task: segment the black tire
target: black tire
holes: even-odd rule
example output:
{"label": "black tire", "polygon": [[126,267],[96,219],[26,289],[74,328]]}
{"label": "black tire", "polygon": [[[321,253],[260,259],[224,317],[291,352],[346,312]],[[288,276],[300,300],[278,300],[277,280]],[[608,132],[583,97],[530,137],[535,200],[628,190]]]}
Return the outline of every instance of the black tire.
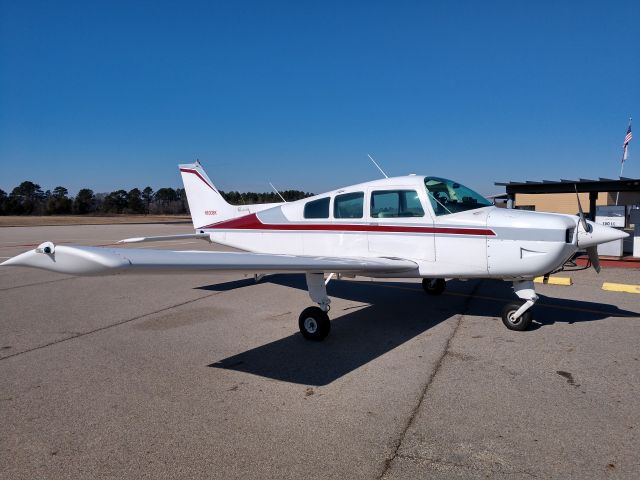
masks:
{"label": "black tire", "polygon": [[317,341],[321,341],[326,338],[330,331],[331,325],[329,318],[326,312],[319,308],[319,307],[307,307],[299,316],[299,329],[303,336],[308,340]]}
{"label": "black tire", "polygon": [[422,286],[425,292],[430,295],[439,295],[443,293],[446,287],[446,283],[444,279],[440,278],[433,279],[429,278],[424,278],[422,281]]}
{"label": "black tire", "polygon": [[508,329],[516,331],[525,331],[531,326],[532,320],[532,314],[531,309],[524,312],[515,322],[511,320],[511,316],[523,305],[523,302],[516,302],[518,301],[506,304],[502,311],[502,320],[504,324]]}

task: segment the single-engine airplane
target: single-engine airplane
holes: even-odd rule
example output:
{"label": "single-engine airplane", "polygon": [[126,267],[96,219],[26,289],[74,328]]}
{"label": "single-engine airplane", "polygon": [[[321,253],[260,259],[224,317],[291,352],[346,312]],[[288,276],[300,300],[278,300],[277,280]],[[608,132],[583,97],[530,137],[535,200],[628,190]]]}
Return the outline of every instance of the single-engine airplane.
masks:
{"label": "single-engine airplane", "polygon": [[307,307],[299,316],[299,330],[308,340],[323,340],[330,332],[329,310],[331,305],[325,287],[333,275],[406,278],[421,278],[425,293],[437,295],[444,291],[447,279],[491,278],[512,281],[515,293],[520,300],[508,303],[502,311],[502,321],[510,330],[526,330],[532,322],[531,308],[537,300],[532,278],[558,271],[578,249],[586,248],[593,265],[599,271],[597,245],[625,237],[626,233],[585,220],[581,206],[579,216],[497,208],[487,199],[457,182],[437,177],[412,175],[376,180],[343,188],[293,202],[239,206],[232,206],[225,201],[200,164],[196,163],[179,165],[195,230],[194,234],[132,238],[119,242],[130,243],[195,238],[237,248],[243,252],[179,251],[56,245],[47,241],[36,248],[5,261],[1,266],[28,266],[74,275],[210,271],[230,271],[257,274],[293,272],[305,273],[310,299],[319,306]]}

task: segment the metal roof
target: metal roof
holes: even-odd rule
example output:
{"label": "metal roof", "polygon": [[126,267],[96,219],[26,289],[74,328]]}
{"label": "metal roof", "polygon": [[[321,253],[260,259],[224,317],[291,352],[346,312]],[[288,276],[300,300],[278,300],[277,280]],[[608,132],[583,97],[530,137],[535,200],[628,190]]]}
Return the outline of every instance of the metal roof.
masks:
{"label": "metal roof", "polygon": [[529,193],[534,194],[557,193],[573,193],[577,190],[579,192],[640,192],[640,179],[636,179],[624,177],[617,179],[600,178],[597,180],[581,178],[577,180],[572,180],[562,179],[558,181],[547,180],[537,181],[513,182],[495,182],[495,185],[506,187],[506,193]]}

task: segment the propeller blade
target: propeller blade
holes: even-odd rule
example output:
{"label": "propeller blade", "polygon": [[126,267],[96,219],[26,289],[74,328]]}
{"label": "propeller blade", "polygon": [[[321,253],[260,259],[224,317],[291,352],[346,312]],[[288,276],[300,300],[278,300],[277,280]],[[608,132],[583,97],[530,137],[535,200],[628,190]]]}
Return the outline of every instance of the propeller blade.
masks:
{"label": "propeller blade", "polygon": [[577,189],[577,185],[574,184],[578,206],[580,220],[582,224],[584,230],[587,232],[589,231],[588,225],[586,221],[582,207]]}
{"label": "propeller blade", "polygon": [[595,245],[586,248],[587,253],[593,267],[596,271],[598,273],[600,272],[601,268],[599,260],[599,258],[597,250],[597,245]]}

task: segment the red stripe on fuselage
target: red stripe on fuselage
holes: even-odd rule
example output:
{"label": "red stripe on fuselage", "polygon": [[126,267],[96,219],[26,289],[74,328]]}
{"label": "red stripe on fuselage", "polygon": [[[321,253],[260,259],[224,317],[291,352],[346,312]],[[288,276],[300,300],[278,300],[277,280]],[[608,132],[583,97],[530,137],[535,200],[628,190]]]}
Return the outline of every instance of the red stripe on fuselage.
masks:
{"label": "red stripe on fuselage", "polygon": [[183,172],[187,173],[191,173],[195,175],[199,178],[211,189],[215,191],[216,191],[215,188],[206,181],[204,177],[197,171],[192,169],[185,169],[181,168],[180,171]]}
{"label": "red stripe on fuselage", "polygon": [[409,226],[354,224],[344,224],[340,223],[324,224],[265,224],[260,221],[256,214],[251,214],[245,216],[201,227],[201,229],[234,230],[269,230],[292,231],[324,231],[347,232],[374,232],[436,234],[471,235],[484,236],[496,236],[494,231],[487,229],[480,229],[449,227],[413,227]]}

